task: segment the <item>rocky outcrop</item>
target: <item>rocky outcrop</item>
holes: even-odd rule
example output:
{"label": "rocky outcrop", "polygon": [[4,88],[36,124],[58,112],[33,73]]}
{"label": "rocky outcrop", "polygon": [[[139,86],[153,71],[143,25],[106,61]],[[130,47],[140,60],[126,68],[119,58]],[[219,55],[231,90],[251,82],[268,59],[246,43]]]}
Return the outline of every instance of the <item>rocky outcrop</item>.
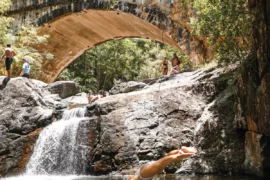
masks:
{"label": "rocky outcrop", "polygon": [[0,168],[0,175],[11,174],[16,174],[22,172],[29,159],[40,130],[49,124],[54,120],[58,110],[62,108],[67,108],[59,101],[60,99],[58,95],[53,95],[45,88],[46,84],[36,80],[19,77],[10,80],[6,87],[0,92]]}
{"label": "rocky outcrop", "polygon": [[177,164],[169,167],[165,171],[172,173],[176,171],[179,173],[188,172],[207,173],[230,172],[243,172],[244,168],[243,164],[245,160],[244,147],[245,135],[243,131],[238,131],[235,125],[234,120],[235,115],[234,111],[235,89],[228,84],[230,77],[230,72],[224,75],[223,69],[208,69],[189,73],[185,73],[175,76],[169,77],[165,80],[144,87],[142,90],[128,93],[111,96],[99,100],[94,104],[88,106],[89,114],[96,114],[97,124],[97,128],[90,131],[89,133],[95,145],[92,150],[94,153],[89,165],[92,169],[91,173],[105,173],[115,170],[130,174],[142,163],[146,161],[156,160],[172,149],[176,149],[183,145],[188,146],[196,146],[199,150],[199,155],[183,162],[181,165]]}
{"label": "rocky outcrop", "polygon": [[126,93],[131,92],[137,90],[139,90],[146,86],[146,84],[142,82],[128,81],[130,82],[124,82],[116,84],[110,91],[110,94],[113,95],[121,93]]}
{"label": "rocky outcrop", "polygon": [[[145,162],[155,160],[165,155],[169,151],[183,146],[196,146],[200,154],[177,164],[173,164],[164,170],[169,173],[251,173],[264,176],[268,170],[269,164],[269,138],[266,134],[260,133],[256,123],[250,123],[253,119],[246,119],[244,115],[247,111],[243,111],[244,104],[235,104],[236,100],[242,103],[246,93],[236,95],[237,90],[234,72],[227,69],[217,68],[201,69],[194,72],[189,72],[152,81],[140,90],[114,95],[100,99],[93,103],[87,105],[87,114],[90,118],[81,121],[77,135],[77,148],[82,150],[83,156],[88,162],[83,172],[90,174],[104,174],[116,171],[122,174],[133,174],[140,165]],[[27,163],[40,130],[57,118],[61,119],[61,113],[73,101],[79,102],[86,98],[84,93],[62,100],[58,94],[51,94],[44,83],[23,78],[15,78],[10,81],[5,89],[0,92],[0,119],[1,142],[0,147],[0,175],[20,173]]]}
{"label": "rocky outcrop", "polygon": [[70,81],[58,81],[48,85],[47,89],[53,94],[59,94],[60,98],[66,98],[75,95],[80,92],[80,90],[79,85],[74,82]]}

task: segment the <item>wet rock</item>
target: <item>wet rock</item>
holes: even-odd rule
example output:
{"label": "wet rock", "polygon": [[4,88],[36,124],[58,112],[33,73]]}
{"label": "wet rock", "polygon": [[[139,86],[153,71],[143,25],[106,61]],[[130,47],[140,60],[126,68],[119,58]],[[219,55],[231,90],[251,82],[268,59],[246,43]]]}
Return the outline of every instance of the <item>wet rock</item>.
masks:
{"label": "wet rock", "polygon": [[86,106],[89,111],[90,109],[90,111],[95,109],[96,105],[96,103],[94,102],[92,103],[91,103]]}

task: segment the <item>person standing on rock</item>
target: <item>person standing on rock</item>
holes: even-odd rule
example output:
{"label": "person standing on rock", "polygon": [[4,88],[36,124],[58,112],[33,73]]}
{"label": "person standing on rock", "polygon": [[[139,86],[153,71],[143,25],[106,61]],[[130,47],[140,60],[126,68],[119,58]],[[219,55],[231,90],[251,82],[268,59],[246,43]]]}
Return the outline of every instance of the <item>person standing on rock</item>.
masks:
{"label": "person standing on rock", "polygon": [[11,72],[10,72],[12,61],[13,63],[13,57],[17,55],[16,54],[14,50],[12,49],[10,44],[7,44],[7,46],[4,51],[4,53],[1,58],[1,60],[5,57],[6,57],[5,62],[6,69],[7,73],[8,81],[11,77]]}
{"label": "person standing on rock", "polygon": [[23,77],[29,78],[30,69],[31,69],[28,61],[26,57],[23,57],[22,59],[24,63],[23,64],[23,68],[20,75]]}
{"label": "person standing on rock", "polygon": [[167,75],[168,71],[168,61],[166,57],[164,57],[164,58],[160,64],[162,69],[162,76],[163,76]]}
{"label": "person standing on rock", "polygon": [[190,157],[195,155],[197,153],[197,149],[193,147],[187,147],[183,146],[180,150],[174,150],[170,152],[164,157],[156,161],[153,161],[140,167],[140,168],[137,175],[133,175],[128,177],[128,180],[148,180],[152,179],[155,175],[161,172],[165,167],[171,163],[179,161]]}

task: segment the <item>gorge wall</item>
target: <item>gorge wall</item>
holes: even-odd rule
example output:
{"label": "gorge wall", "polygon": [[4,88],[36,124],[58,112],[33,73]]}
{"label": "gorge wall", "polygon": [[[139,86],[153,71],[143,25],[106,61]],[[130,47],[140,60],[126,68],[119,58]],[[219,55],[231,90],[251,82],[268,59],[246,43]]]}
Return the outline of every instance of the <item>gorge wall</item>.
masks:
{"label": "gorge wall", "polygon": [[243,70],[239,78],[238,89],[238,109],[237,116],[238,126],[246,131],[246,153],[245,170],[247,173],[261,175],[269,174],[270,170],[270,119],[270,98],[269,94],[270,90],[270,56],[269,52],[270,38],[270,29],[269,25],[270,13],[270,3],[266,0],[249,0],[249,8],[255,13],[257,18],[253,21],[254,27],[254,31],[253,38],[255,38],[253,56],[246,60],[243,66]]}

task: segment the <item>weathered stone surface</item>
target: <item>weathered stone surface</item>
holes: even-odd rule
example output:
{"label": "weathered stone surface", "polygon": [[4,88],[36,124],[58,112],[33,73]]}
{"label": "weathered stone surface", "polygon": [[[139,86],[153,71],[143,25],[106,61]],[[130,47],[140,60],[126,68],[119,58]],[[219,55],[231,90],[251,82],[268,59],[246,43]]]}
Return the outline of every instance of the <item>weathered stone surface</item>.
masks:
{"label": "weathered stone surface", "polygon": [[121,93],[126,93],[134,91],[139,90],[146,86],[146,84],[142,82],[128,81],[130,82],[125,82],[117,84],[109,91],[111,95],[112,94],[113,95]]}
{"label": "weathered stone surface", "polygon": [[63,101],[60,101],[68,106],[72,105],[73,104],[87,105],[88,104],[88,100],[87,95],[86,93],[79,93],[75,95],[62,100]]}
{"label": "weathered stone surface", "polygon": [[96,101],[96,105],[88,109],[95,107],[100,120],[98,128],[100,132],[97,147],[93,149],[99,154],[100,158],[91,162],[92,170],[96,173],[105,173],[115,168],[123,173],[133,171],[134,167],[138,167],[141,162],[155,160],[160,157],[170,150],[178,148],[183,145],[188,146],[196,146],[199,150],[199,155],[183,162],[180,170],[180,164],[167,168],[167,172],[174,172],[178,169],[177,173],[190,172],[208,173],[227,172],[244,172],[243,164],[245,159],[244,152],[244,132],[238,131],[234,123],[234,95],[235,90],[228,87],[227,78],[218,79],[224,74],[223,69],[212,70],[199,70],[195,72],[183,73],[145,87],[143,90],[111,96]]}
{"label": "weathered stone surface", "polygon": [[[245,167],[245,172],[249,174],[256,174],[260,175],[261,176],[265,175],[265,173],[269,172],[270,166],[270,158],[269,154],[270,150],[270,145],[269,143],[270,139],[269,137],[265,137],[264,135],[250,131],[246,133],[245,138],[245,151],[246,157],[244,165]],[[262,174],[257,174],[259,173],[261,173]]]}
{"label": "weathered stone surface", "polygon": [[269,165],[266,161],[269,161],[269,152],[270,122],[269,120],[270,116],[270,98],[269,94],[270,90],[269,79],[270,81],[269,51],[270,43],[269,39],[270,35],[268,19],[270,18],[270,5],[269,1],[259,0],[248,0],[249,8],[256,12],[256,17],[253,23],[256,27],[253,32],[254,44],[252,56],[242,62],[243,67],[243,71],[242,71],[238,81],[238,91],[236,121],[237,126],[247,131],[246,136],[246,143],[245,150],[246,154],[245,169],[247,173],[263,176],[270,176]]}
{"label": "weathered stone surface", "polygon": [[139,37],[154,40],[168,44],[175,48],[180,50],[176,42],[165,33],[163,34],[162,30],[146,21],[131,14],[115,11],[91,10],[85,10],[79,13],[69,14],[42,26],[39,32],[41,34],[46,34],[50,35],[47,45],[39,45],[38,50],[48,52],[54,55],[55,59],[54,61],[45,61],[42,70],[44,72],[40,78],[44,81],[49,83],[53,82],[66,67],[68,65],[87,50],[107,41],[117,39],[121,39],[126,37],[135,38]]}
{"label": "weathered stone surface", "polygon": [[75,82],[69,81],[58,81],[53,83],[49,85],[48,85],[47,89],[53,94],[59,94],[60,98],[65,98],[69,97],[73,95],[75,95],[80,92],[80,90],[79,86]]}
{"label": "weathered stone surface", "polygon": [[32,152],[32,149],[40,131],[40,128],[44,127],[51,123],[53,119],[53,114],[55,114],[55,108],[60,102],[55,100],[56,98],[47,90],[43,88],[48,84],[35,80],[20,77],[18,78],[12,78],[4,89],[0,91],[0,162],[0,176],[10,173],[16,174],[22,172]]}
{"label": "weathered stone surface", "polygon": [[[225,172],[240,173],[244,172],[251,173],[265,172],[269,171],[269,138],[263,134],[247,132],[245,136],[245,131],[239,129],[239,121],[235,121],[235,91],[235,87],[229,85],[233,73],[224,71],[224,69],[201,69],[194,72],[184,73],[166,78],[151,85],[147,85],[141,90],[102,98],[92,104],[87,105],[88,115],[92,117],[81,122],[77,136],[78,140],[77,148],[83,153],[77,155],[88,159],[88,164],[79,168],[84,169],[86,174],[102,174],[114,171],[131,174],[144,162],[155,160],[163,156],[166,152],[184,146],[196,146],[199,151],[199,155],[166,168],[166,172],[175,173],[216,173]],[[56,107],[60,107],[63,102],[60,97],[51,94],[45,89],[35,85],[27,79],[19,78],[11,80],[7,87],[0,94],[0,106],[5,108],[0,110],[0,141],[0,171],[2,175],[8,173],[19,173],[25,166],[40,128],[52,122]],[[59,115],[63,109],[59,108]]]}
{"label": "weathered stone surface", "polygon": [[4,87],[4,86],[3,82],[6,77],[7,76],[0,76],[0,89],[1,91]]}
{"label": "weathered stone surface", "polygon": [[[195,141],[198,147],[200,147],[200,155],[196,157],[196,161],[193,165],[193,169],[196,169],[196,172],[202,173],[213,172],[243,172],[243,168],[242,164],[245,159],[244,152],[244,143],[243,143],[245,139],[244,132],[238,130],[233,121],[235,116],[234,109],[235,89],[225,89],[206,107],[195,128]],[[185,166],[190,167],[190,163],[189,162],[178,172],[185,171],[190,168],[184,168]]]}

